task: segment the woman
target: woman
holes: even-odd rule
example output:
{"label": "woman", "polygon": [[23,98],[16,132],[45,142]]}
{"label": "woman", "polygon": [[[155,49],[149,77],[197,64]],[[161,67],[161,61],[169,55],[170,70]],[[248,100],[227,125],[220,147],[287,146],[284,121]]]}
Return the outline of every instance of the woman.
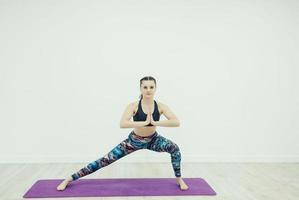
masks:
{"label": "woman", "polygon": [[[166,138],[158,134],[156,130],[156,126],[172,127],[176,127],[180,125],[180,123],[178,119],[168,106],[160,102],[158,102],[153,99],[156,89],[156,80],[150,76],[140,79],[140,90],[142,94],[140,100],[129,104],[125,110],[120,121],[120,128],[134,128],[132,132],[130,132],[127,138],[120,143],[104,156],[90,163],[85,167],[70,176],[57,186],[57,190],[64,190],[68,183],[75,180],[92,173],[101,168],[106,166],[123,157],[137,150],[146,149],[158,152],[166,152],[170,153],[173,170],[176,177],[176,182],[180,187],[181,190],[187,190],[188,187],[181,177],[181,154],[178,145]],[[161,113],[167,118],[167,120],[159,121]],[[133,121],[129,120],[133,117]]]}

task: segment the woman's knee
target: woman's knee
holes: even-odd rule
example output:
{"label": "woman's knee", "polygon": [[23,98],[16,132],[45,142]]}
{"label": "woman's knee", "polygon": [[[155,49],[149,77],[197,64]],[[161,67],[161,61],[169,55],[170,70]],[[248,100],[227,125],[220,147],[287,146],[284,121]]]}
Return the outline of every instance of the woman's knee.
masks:
{"label": "woman's knee", "polygon": [[100,163],[102,167],[104,167],[114,162],[119,159],[120,159],[130,153],[132,152],[128,151],[127,150],[123,145],[125,144],[121,143],[114,148],[108,153],[100,159],[99,158],[99,163]]}
{"label": "woman's knee", "polygon": [[174,147],[175,152],[176,151],[180,151],[180,148],[179,147],[175,142]]}
{"label": "woman's knee", "polygon": [[87,166],[88,169],[92,172],[93,172],[99,169],[99,163],[96,161],[92,161],[94,162],[89,163]]}
{"label": "woman's knee", "polygon": [[171,142],[169,146],[168,147],[168,152],[171,153],[176,153],[180,152],[180,150],[179,146],[175,143]]}

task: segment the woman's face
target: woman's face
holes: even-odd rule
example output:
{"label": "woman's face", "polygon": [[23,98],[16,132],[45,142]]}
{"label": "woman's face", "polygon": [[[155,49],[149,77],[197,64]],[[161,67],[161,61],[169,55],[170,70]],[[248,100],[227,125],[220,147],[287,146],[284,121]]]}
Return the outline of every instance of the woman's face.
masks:
{"label": "woman's face", "polygon": [[143,96],[143,98],[150,98],[154,96],[156,89],[155,82],[152,80],[143,80],[140,88],[141,93]]}

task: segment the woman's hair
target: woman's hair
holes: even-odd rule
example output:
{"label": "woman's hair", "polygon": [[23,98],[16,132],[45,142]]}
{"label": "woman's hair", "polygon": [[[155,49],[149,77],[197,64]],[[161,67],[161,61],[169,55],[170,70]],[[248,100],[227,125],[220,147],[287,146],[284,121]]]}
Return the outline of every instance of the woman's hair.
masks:
{"label": "woman's hair", "polygon": [[[140,86],[141,88],[142,81],[147,80],[153,80],[155,84],[155,86],[157,86],[156,81],[156,79],[154,77],[150,76],[146,76],[141,79],[140,80]],[[141,100],[143,97],[142,93],[139,97]]]}

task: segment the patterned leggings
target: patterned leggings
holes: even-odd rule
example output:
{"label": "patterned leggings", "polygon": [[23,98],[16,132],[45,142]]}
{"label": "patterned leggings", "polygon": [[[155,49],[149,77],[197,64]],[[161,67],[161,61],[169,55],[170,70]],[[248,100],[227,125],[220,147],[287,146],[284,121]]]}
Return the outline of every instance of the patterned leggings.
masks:
{"label": "patterned leggings", "polygon": [[85,167],[81,169],[77,172],[71,175],[74,181],[75,180],[92,173],[103,167],[104,167],[125,156],[137,150],[146,149],[158,152],[166,152],[170,153],[171,157],[171,161],[175,176],[177,177],[181,177],[181,167],[180,169],[181,155],[180,150],[177,144],[166,138],[160,135],[155,131],[155,133],[151,135],[146,137],[142,137],[138,135],[132,131],[127,138],[120,143],[104,156],[90,163]]}

